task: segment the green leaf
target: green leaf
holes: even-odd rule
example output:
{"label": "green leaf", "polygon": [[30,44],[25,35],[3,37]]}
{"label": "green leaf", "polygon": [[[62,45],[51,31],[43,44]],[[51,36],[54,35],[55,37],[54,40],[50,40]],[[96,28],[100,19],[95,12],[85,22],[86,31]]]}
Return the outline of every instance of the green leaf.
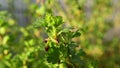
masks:
{"label": "green leaf", "polygon": [[61,16],[56,16],[55,19],[55,23],[56,21],[55,26],[56,27],[57,27],[63,24],[63,21]]}
{"label": "green leaf", "polygon": [[77,31],[73,33],[72,37],[75,38],[73,37],[78,37],[82,34],[78,31]]}
{"label": "green leaf", "polygon": [[36,13],[40,15],[44,15],[45,13],[45,8],[46,7],[42,6],[40,8],[36,10]]}
{"label": "green leaf", "polygon": [[45,27],[45,23],[43,18],[39,17],[37,18],[36,18],[34,23],[33,24],[34,27],[36,28]]}
{"label": "green leaf", "polygon": [[54,47],[50,48],[53,50],[49,50],[49,52],[47,56],[47,61],[50,63],[54,63],[52,64],[58,63],[60,54],[59,51],[59,49]]}
{"label": "green leaf", "polygon": [[6,28],[5,27],[1,27],[0,30],[0,34],[3,34],[1,35],[5,34],[6,30]]}
{"label": "green leaf", "polygon": [[3,44],[7,44],[7,43],[10,38],[7,34],[3,39]]}

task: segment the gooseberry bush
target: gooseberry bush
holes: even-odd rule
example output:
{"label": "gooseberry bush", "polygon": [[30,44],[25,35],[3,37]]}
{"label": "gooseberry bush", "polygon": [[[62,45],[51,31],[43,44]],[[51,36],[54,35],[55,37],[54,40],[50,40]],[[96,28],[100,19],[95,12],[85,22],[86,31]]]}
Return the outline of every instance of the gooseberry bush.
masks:
{"label": "gooseberry bush", "polygon": [[79,47],[79,44],[78,44],[72,40],[72,39],[81,35],[80,30],[81,29],[75,30],[74,28],[70,27],[64,28],[63,25],[64,27],[64,23],[61,16],[54,16],[51,14],[46,14],[44,18],[40,19],[35,23],[35,27],[38,27],[36,28],[40,27],[44,29],[47,34],[48,38],[47,37],[44,41],[45,45],[43,46],[45,46],[45,50],[46,52],[45,57],[48,63],[54,64],[58,67],[60,67],[62,64],[63,68],[74,68],[78,67],[77,68],[81,66],[84,66],[82,65],[84,61],[81,58],[80,60],[80,56],[86,55],[85,54],[85,52],[81,49],[78,50],[75,48]]}

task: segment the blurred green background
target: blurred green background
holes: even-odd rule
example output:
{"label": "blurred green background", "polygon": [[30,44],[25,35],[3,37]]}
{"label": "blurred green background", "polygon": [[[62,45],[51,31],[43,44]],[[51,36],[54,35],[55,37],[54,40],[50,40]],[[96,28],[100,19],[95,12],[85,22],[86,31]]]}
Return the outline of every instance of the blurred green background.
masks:
{"label": "blurred green background", "polygon": [[39,29],[35,29],[31,26],[35,20],[36,17],[40,17],[44,16],[45,12],[50,10],[46,10],[44,9],[49,9],[54,13],[52,14],[62,16],[65,22],[65,26],[72,26],[77,29],[77,28],[81,28],[83,30],[81,31],[82,35],[79,38],[75,39],[73,39],[79,43],[79,47],[77,48],[81,48],[85,51],[86,55],[85,57],[88,62],[91,61],[95,64],[96,64],[97,68],[120,68],[120,0],[0,0],[0,68],[48,68],[47,63],[43,63],[42,60],[44,56],[44,48],[42,43],[42,39],[46,37],[43,32],[44,30]]}

